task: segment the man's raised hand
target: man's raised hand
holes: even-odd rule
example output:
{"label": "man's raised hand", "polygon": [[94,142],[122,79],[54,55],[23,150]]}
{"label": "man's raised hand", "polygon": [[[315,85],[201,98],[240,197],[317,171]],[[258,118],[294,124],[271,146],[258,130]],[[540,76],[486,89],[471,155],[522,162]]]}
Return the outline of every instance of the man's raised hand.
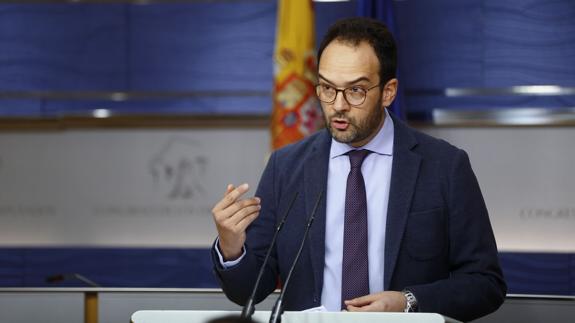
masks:
{"label": "man's raised hand", "polygon": [[245,183],[235,188],[231,183],[227,187],[224,196],[212,209],[212,213],[218,233],[219,241],[219,247],[225,261],[234,260],[241,256],[243,246],[246,239],[245,229],[258,217],[261,206],[259,197],[240,199],[249,189],[249,185]]}

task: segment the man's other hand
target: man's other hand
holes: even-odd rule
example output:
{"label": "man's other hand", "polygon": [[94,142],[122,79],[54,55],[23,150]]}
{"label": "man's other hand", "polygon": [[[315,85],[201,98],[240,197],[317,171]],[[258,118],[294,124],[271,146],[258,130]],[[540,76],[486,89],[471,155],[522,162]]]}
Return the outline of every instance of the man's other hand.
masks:
{"label": "man's other hand", "polygon": [[347,307],[347,311],[354,312],[403,312],[407,305],[407,300],[402,292],[392,291],[385,291],[379,293],[367,295],[350,300],[345,300],[345,304]]}

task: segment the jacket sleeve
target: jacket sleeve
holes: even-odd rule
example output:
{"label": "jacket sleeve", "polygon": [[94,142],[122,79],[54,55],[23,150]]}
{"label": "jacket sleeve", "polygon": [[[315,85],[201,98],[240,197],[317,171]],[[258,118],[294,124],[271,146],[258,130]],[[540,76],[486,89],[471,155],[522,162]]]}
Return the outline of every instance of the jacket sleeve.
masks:
{"label": "jacket sleeve", "polygon": [[[244,305],[250,296],[267,251],[272,239],[276,222],[276,201],[274,185],[276,175],[274,171],[276,154],[273,153],[261,177],[256,194],[261,200],[261,208],[259,216],[247,229],[247,237],[245,245],[245,257],[236,265],[229,268],[223,268],[215,251],[212,245],[212,259],[215,275],[227,297],[234,302],[240,305]],[[263,275],[255,300],[257,304],[267,297],[276,288],[278,274],[276,253],[274,248]]]}
{"label": "jacket sleeve", "polygon": [[467,154],[462,150],[457,150],[448,177],[448,195],[447,199],[448,213],[449,268],[450,274],[448,278],[427,284],[405,287],[415,295],[418,301],[419,311],[440,313],[459,320],[468,321],[483,316],[496,310],[503,302],[507,289],[499,263],[496,244],[485,203],[481,193],[479,185],[471,167]]}

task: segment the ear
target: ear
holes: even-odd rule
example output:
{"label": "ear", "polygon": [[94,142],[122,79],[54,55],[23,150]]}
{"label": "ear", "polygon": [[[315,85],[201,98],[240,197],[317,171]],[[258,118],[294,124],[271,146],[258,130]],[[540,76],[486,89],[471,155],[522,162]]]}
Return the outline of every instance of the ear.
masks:
{"label": "ear", "polygon": [[382,103],[385,107],[389,107],[392,103],[396,96],[398,87],[398,81],[396,78],[392,78],[385,84],[382,93]]}

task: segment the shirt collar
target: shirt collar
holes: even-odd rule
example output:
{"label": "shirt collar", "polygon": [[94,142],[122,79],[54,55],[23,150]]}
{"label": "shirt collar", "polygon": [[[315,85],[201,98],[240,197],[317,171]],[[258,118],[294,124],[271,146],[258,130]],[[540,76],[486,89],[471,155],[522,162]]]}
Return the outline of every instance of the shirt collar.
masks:
{"label": "shirt collar", "polygon": [[[392,156],[394,137],[394,125],[386,107],[385,111],[385,119],[384,124],[375,137],[365,145],[360,148],[362,149],[366,149],[378,154]],[[358,148],[356,148],[347,144],[339,142],[332,138],[331,142],[330,159],[344,155],[350,151]]]}

